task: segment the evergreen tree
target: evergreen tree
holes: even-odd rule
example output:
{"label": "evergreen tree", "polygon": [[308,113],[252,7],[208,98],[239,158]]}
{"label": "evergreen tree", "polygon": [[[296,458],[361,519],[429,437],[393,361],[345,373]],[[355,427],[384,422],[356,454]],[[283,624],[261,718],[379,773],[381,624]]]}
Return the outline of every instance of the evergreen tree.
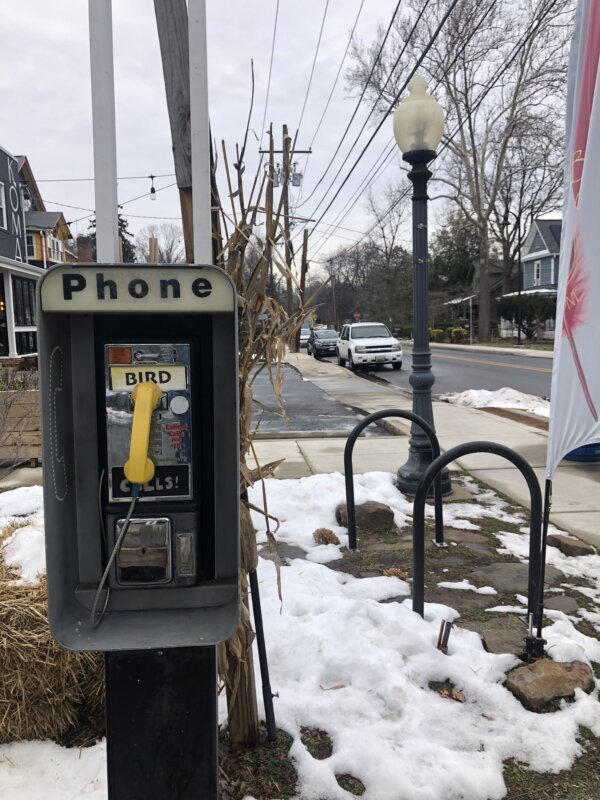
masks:
{"label": "evergreen tree", "polygon": [[[136,253],[133,241],[133,235],[128,228],[129,222],[119,211],[118,218],[119,235],[121,240],[122,258],[123,263],[136,263]],[[96,245],[96,218],[93,217],[88,228],[90,237],[92,241],[92,248],[94,260],[97,260]]]}

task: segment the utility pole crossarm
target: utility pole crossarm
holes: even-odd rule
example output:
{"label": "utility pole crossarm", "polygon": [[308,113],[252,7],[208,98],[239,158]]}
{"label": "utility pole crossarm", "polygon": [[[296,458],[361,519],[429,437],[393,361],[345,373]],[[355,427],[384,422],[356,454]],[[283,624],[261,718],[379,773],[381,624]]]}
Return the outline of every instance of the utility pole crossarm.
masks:
{"label": "utility pole crossarm", "polygon": [[[271,151],[275,154],[283,154],[289,151],[284,149],[280,150],[274,150],[272,151],[263,149],[259,149],[259,154],[269,154]],[[310,148],[307,150],[301,150],[295,149],[292,151],[292,155],[301,154],[312,154],[312,149]]]}

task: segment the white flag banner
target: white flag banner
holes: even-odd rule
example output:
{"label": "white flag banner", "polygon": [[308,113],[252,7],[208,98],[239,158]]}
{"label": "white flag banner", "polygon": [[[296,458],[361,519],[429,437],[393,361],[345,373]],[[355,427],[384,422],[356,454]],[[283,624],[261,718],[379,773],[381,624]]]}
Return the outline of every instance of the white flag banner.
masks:
{"label": "white flag banner", "polygon": [[598,72],[600,49],[600,0],[579,0],[569,68],[564,204],[559,271],[556,327],[551,393],[551,405],[546,478],[551,479],[558,464],[567,453],[584,444],[600,443],[600,111],[600,82]]}

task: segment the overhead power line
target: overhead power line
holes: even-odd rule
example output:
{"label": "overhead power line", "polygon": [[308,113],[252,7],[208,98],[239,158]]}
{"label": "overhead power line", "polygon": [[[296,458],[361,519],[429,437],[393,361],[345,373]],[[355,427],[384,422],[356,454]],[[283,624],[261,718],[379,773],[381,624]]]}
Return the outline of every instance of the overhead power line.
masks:
{"label": "overhead power line", "polygon": [[[372,166],[367,172],[364,179],[335,218],[335,222],[341,222],[351,212],[367,185],[375,181],[380,173],[384,170],[392,159],[399,154],[393,135]],[[435,91],[442,81],[443,77],[448,74],[468,45],[475,33],[476,27],[470,37],[466,38],[450,63],[445,68],[442,76],[438,78],[432,90]],[[478,27],[482,25],[497,3],[497,0],[492,0],[478,22]],[[317,252],[323,247],[327,240],[327,234],[322,233],[314,246],[317,247]],[[391,77],[399,61],[397,60],[388,77],[386,85]],[[384,160],[380,161],[384,156]]]}
{"label": "overhead power line", "polygon": [[359,110],[369,83],[380,57],[388,37],[391,31],[395,18],[401,4],[401,0],[399,0],[396,6],[380,47],[372,67],[350,119],[338,144],[334,153],[319,180],[313,190],[308,196],[298,207],[308,202],[325,178],[335,159]]}
{"label": "overhead power line", "polygon": [[262,147],[262,143],[264,136],[264,132],[270,89],[273,62],[278,20],[279,6],[279,0],[277,0],[273,31],[270,60],[267,87],[263,118],[261,128],[261,135],[259,145],[259,147]]}
{"label": "overhead power line", "polygon": [[[394,64],[391,69],[385,82],[382,87],[369,112],[344,159],[338,169],[329,186],[321,199],[311,214],[312,217],[319,207],[324,201],[328,193],[332,188],[334,184],[358,143],[370,119],[375,112],[384,93],[419,23],[430,1],[426,0],[423,5],[414,23]],[[388,109],[383,119],[389,114],[390,109]]]}
{"label": "overhead power line", "polygon": [[[94,177],[86,178],[63,178],[41,179],[35,179],[35,183],[52,182],[91,182],[96,181]],[[125,176],[116,177],[118,181],[127,180],[136,180],[149,179],[152,173],[147,175]],[[176,173],[167,173],[163,174],[156,174],[152,176],[155,178],[174,177]]]}
{"label": "overhead power line", "polygon": [[[119,203],[118,207],[120,208],[125,205],[129,204],[145,197],[149,197],[151,194],[151,192],[147,192]],[[89,218],[95,215],[95,210],[90,213],[79,218],[73,220],[67,221],[67,224],[74,224]],[[178,184],[174,182],[172,183],[155,189],[155,193],[161,192]]]}
{"label": "overhead power line", "polygon": [[311,87],[322,36],[328,9],[329,5],[329,0],[326,0],[324,11],[322,19],[313,62],[310,75],[306,93],[303,104],[302,109],[296,131],[296,138],[297,140],[302,123],[309,95]]}
{"label": "overhead power line", "polygon": [[361,0],[360,6],[353,24],[344,53],[341,61],[332,87],[323,111],[316,128],[309,146],[312,147],[313,144],[320,130],[323,121],[330,104],[333,95],[349,50],[364,4],[365,0]]}
{"label": "overhead power line", "polygon": [[[502,77],[525,47],[537,32],[542,23],[556,5],[559,0],[554,0],[541,17],[533,22],[528,31],[525,32],[522,38],[513,50],[512,54],[505,62],[503,67],[493,78],[484,89],[471,108],[471,115],[476,112],[490,92],[499,82]],[[394,202],[390,207],[354,244],[341,252],[348,252],[356,247],[369,236],[372,232],[408,195],[411,187],[407,187]],[[459,123],[446,139],[438,152],[438,156],[447,148],[462,129],[464,123]],[[494,0],[485,15],[490,12],[498,0]],[[453,63],[464,49],[466,45],[464,45],[459,52]],[[325,242],[319,246],[320,250]]]}
{"label": "overhead power line", "polygon": [[[338,81],[356,29],[364,4],[365,0],[361,0],[359,8],[349,35],[347,44],[335,78],[324,108],[308,148],[311,149],[313,144],[317,137],[334,93]],[[310,158],[310,153],[306,157],[302,171],[305,178]],[[301,200],[304,184],[304,180],[303,182],[296,206],[297,207]]]}
{"label": "overhead power line", "polygon": [[[420,66],[429,51],[435,42],[448,18],[460,0],[453,0],[436,29],[433,35],[421,54],[412,70],[400,89],[396,94],[375,130],[365,145],[341,184],[319,219],[319,223],[338,197],[340,192],[351,176],[374,139],[385,122],[391,110],[397,103],[401,95],[405,90],[408,83]],[[315,212],[310,214],[311,218]]]}

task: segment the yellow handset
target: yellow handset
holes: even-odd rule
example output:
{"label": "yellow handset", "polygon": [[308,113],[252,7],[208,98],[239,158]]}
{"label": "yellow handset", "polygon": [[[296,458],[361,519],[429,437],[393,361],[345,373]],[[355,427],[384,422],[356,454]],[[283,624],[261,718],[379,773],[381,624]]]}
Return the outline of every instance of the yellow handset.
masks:
{"label": "yellow handset", "polygon": [[124,466],[124,475],[131,484],[143,484],[149,482],[155,475],[155,465],[148,457],[152,413],[157,406],[163,393],[154,382],[142,382],[135,387],[131,396],[134,407],[129,457]]}

